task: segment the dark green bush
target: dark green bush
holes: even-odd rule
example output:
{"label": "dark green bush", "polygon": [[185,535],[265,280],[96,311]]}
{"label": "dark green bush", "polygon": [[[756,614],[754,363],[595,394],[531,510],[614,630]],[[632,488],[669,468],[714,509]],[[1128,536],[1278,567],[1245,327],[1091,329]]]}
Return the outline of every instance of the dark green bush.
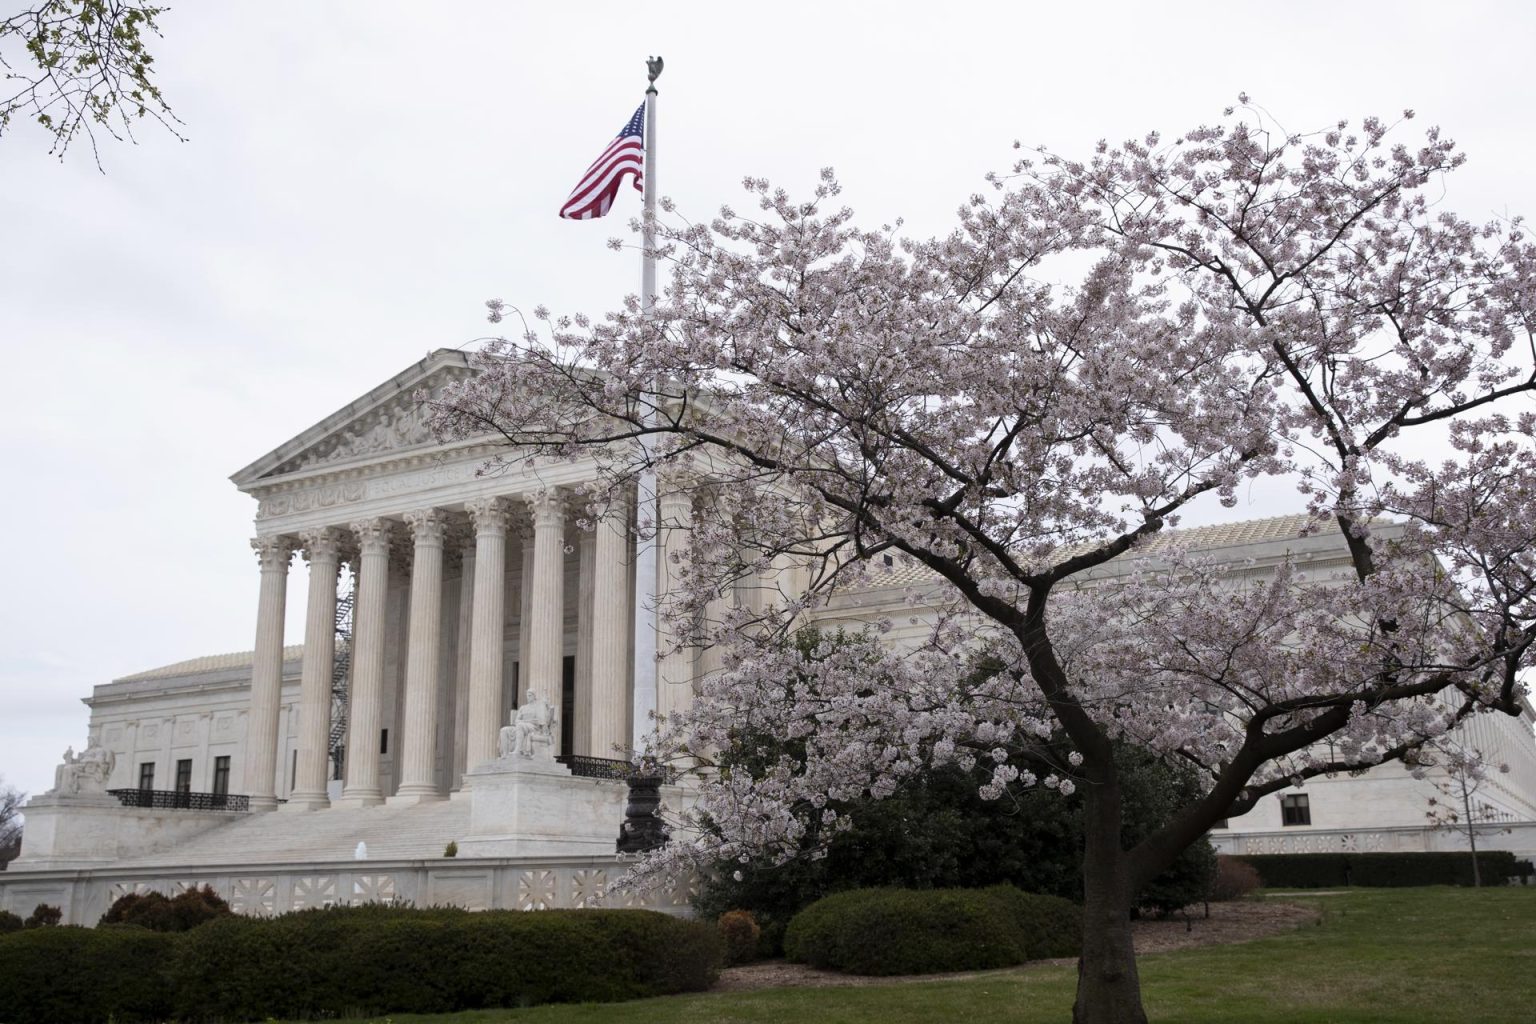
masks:
{"label": "dark green bush", "polygon": [[445,1013],[467,1009],[524,1006],[550,1002],[611,1001],[706,989],[715,981],[724,951],[714,926],[641,910],[602,910],[472,913],[450,908],[410,909],[373,906],[304,911],[272,919],[231,917],[215,920],[184,935],[175,966],[177,1016],[190,1021],[263,1019],[269,1016],[307,1018],[404,1013]]}
{"label": "dark green bush", "polygon": [[[1257,870],[1265,886],[1271,888],[1325,888],[1351,886],[1386,887],[1437,885],[1473,885],[1471,854],[1463,852],[1427,852],[1423,853],[1351,853],[1244,855],[1236,859],[1247,863]],[[1477,856],[1483,885],[1503,885],[1519,872],[1514,854],[1507,851],[1480,851]]]}
{"label": "dark green bush", "polygon": [[72,927],[38,927],[0,937],[0,1018],[8,1024],[94,1024],[163,1021],[171,1014],[173,985],[168,973],[178,937],[135,927],[114,926],[96,929]]}
{"label": "dark green bush", "polygon": [[23,919],[17,915],[8,911],[0,910],[0,934],[4,934],[15,931],[21,930],[24,926]]}
{"label": "dark green bush", "polygon": [[62,919],[62,910],[58,907],[46,904],[40,902],[24,922],[24,928],[28,929],[58,926]]}
{"label": "dark green bush", "polygon": [[812,904],[792,919],[783,938],[786,954],[793,961],[856,974],[889,975],[984,969],[1013,965],[1034,957],[1074,954],[1080,946],[1081,916],[1070,902],[1054,897],[1026,894],[1008,885],[982,890],[943,889],[937,890],[865,889],[834,894]]}
{"label": "dark green bush", "polygon": [[132,924],[163,932],[187,931],[210,920],[233,913],[228,905],[210,886],[205,885],[199,888],[189,889],[172,898],[155,891],[143,893],[126,893],[113,903],[100,920],[100,924]]}

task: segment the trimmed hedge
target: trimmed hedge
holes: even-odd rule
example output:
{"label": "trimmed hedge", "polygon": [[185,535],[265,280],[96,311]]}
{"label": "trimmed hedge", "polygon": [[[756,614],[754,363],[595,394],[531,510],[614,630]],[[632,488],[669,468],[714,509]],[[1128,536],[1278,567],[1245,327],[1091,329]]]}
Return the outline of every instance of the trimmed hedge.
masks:
{"label": "trimmed hedge", "polygon": [[706,989],[715,981],[723,955],[721,939],[713,926],[639,910],[576,910],[467,912],[453,909],[406,910],[381,906],[306,911],[271,919],[223,918],[188,933],[176,965],[176,1016],[188,1020],[248,1019],[371,1015],[385,1012],[444,1013],[467,1009],[524,1006],[550,1002],[612,1001]]}
{"label": "trimmed hedge", "polygon": [[68,926],[29,929],[0,937],[0,1018],[11,1024],[124,1024],[167,1020],[172,1011],[172,985],[169,970],[178,936],[120,924],[93,929]]}
{"label": "trimmed hedge", "polygon": [[187,931],[217,917],[226,916],[232,913],[227,903],[208,884],[198,888],[188,889],[170,898],[156,891],[126,893],[113,903],[99,921],[100,924],[132,924],[163,932],[178,932]]}
{"label": "trimmed hedge", "polygon": [[[1348,853],[1241,855],[1233,859],[1253,866],[1268,888],[1326,888],[1350,886],[1375,887],[1393,887],[1439,885],[1474,885],[1471,856],[1468,852],[1418,852],[1414,853]],[[1520,865],[1512,852],[1495,850],[1478,852],[1478,865],[1484,885],[1504,885],[1510,877],[1523,874]]]}
{"label": "trimmed hedge", "polygon": [[1074,955],[1081,949],[1081,912],[1069,901],[1056,897],[1028,894],[1007,885],[978,890],[948,889],[924,890],[878,889],[851,890],[825,897],[804,909],[790,921],[783,940],[788,959],[817,967],[864,975],[888,975],[986,969],[1015,965],[1029,959]]}
{"label": "trimmed hedge", "polygon": [[612,1001],[707,989],[718,975],[724,948],[716,927],[645,910],[468,911],[367,906],[304,911],[275,918],[221,917],[184,933],[160,933],[129,925],[34,930],[0,937],[0,1002],[6,1024],[89,1024],[146,1020],[221,1021],[364,1016],[391,1013],[445,1013],[468,1009],[528,1006],[545,1002]]}

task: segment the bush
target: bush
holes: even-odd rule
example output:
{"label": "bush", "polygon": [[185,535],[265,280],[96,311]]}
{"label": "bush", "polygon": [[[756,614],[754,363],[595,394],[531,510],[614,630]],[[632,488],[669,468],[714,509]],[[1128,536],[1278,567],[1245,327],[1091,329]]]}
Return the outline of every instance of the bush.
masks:
{"label": "bush", "polygon": [[23,927],[27,929],[58,926],[63,918],[61,908],[41,903],[34,908],[32,913],[24,922]]}
{"label": "bush", "polygon": [[1216,875],[1211,887],[1210,898],[1214,903],[1236,900],[1244,897],[1261,886],[1262,881],[1258,872],[1252,865],[1240,859],[1228,856],[1218,856]]}
{"label": "bush", "polygon": [[[1274,888],[1391,887],[1437,885],[1473,885],[1471,854],[1466,852],[1432,852],[1428,853],[1354,853],[1243,855],[1240,859],[1256,869],[1266,887]],[[1503,885],[1519,871],[1514,853],[1494,850],[1478,852],[1478,865],[1484,885]]]}
{"label": "bush", "polygon": [[135,927],[80,928],[71,926],[35,928],[0,937],[0,1013],[8,1024],[94,1024],[163,1021],[171,1015],[173,989],[168,969],[178,937]]}
{"label": "bush", "polygon": [[22,918],[15,914],[8,911],[0,910],[0,935],[5,934],[23,929],[25,925]]}
{"label": "bush", "polygon": [[1081,916],[1071,902],[1054,897],[1027,894],[1007,885],[984,890],[918,890],[874,889],[852,890],[828,896],[801,911],[789,924],[783,940],[787,956],[794,961],[855,974],[886,975],[985,969],[1014,965],[1034,957],[1074,954],[1080,947]]}
{"label": "bush", "polygon": [[170,932],[187,931],[216,918],[233,913],[226,902],[208,885],[186,890],[172,898],[155,891],[143,893],[127,893],[114,902],[100,920],[99,924],[135,924],[155,931]]}
{"label": "bush", "polygon": [[744,964],[756,959],[762,930],[749,911],[731,910],[720,916],[717,923],[725,948],[725,963],[732,965]]}
{"label": "bush", "polygon": [[406,909],[375,905],[299,912],[272,919],[221,917],[183,936],[174,968],[177,1016],[193,1021],[362,1016],[386,1013],[446,1013],[469,1009],[525,1006],[551,1002],[601,1002],[703,990],[717,978],[724,947],[715,927],[644,910],[577,910],[468,912],[452,908]]}

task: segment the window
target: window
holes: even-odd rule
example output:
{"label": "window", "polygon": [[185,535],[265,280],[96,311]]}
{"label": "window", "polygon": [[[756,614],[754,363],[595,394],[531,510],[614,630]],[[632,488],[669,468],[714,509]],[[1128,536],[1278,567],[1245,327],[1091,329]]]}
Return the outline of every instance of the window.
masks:
{"label": "window", "polygon": [[388,729],[381,729],[380,749],[379,752],[383,756],[389,753],[389,744],[388,746],[389,733]]}
{"label": "window", "polygon": [[153,790],[154,786],[155,764],[152,762],[145,762],[140,764],[139,769],[139,775],[138,788],[141,790]]}
{"label": "window", "polygon": [[178,759],[175,763],[175,774],[173,790],[175,794],[174,801],[174,806],[182,808],[190,807],[190,801],[192,763],[191,759]]}
{"label": "window", "polygon": [[229,787],[230,767],[230,756],[217,756],[215,762],[212,785],[212,792],[217,796],[227,796]]}
{"label": "window", "polygon": [[1282,826],[1303,826],[1311,824],[1308,794],[1286,794],[1281,798]]}

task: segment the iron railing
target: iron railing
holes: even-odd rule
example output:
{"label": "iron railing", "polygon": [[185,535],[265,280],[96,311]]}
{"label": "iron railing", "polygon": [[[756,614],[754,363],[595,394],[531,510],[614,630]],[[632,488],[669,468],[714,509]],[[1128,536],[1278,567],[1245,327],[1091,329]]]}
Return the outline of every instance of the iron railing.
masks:
{"label": "iron railing", "polygon": [[109,795],[116,797],[122,806],[140,808],[181,809],[192,810],[245,812],[249,810],[249,795],[241,794],[157,790],[132,788],[108,790]]}
{"label": "iron railing", "polygon": [[605,758],[577,755],[564,754],[556,756],[556,762],[569,768],[573,776],[590,778],[623,780],[629,778],[635,771],[633,764],[627,760]]}
{"label": "iron railing", "polygon": [[[573,776],[604,779],[627,780],[635,776],[638,770],[634,764],[627,760],[578,755],[561,754],[555,757],[556,762],[569,768]],[[675,769],[669,767],[658,770],[652,770],[649,774],[658,776],[666,783],[675,782],[678,774]]]}

